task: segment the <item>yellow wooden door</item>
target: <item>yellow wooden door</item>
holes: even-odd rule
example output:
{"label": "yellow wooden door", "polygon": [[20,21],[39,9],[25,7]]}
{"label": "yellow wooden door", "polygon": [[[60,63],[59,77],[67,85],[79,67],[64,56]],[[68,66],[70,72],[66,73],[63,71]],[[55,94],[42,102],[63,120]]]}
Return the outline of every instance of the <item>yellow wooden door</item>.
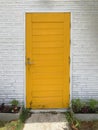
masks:
{"label": "yellow wooden door", "polygon": [[31,106],[36,109],[39,108],[67,108],[69,104],[69,65],[70,45],[70,13],[27,13],[26,16],[26,106],[29,107]]}

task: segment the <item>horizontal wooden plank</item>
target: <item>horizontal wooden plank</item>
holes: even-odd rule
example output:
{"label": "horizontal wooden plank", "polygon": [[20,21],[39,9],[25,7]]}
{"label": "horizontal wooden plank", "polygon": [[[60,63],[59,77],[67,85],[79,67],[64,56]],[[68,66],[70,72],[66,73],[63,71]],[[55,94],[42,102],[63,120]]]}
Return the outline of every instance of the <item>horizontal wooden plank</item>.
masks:
{"label": "horizontal wooden plank", "polygon": [[52,55],[46,55],[42,54],[44,55],[32,55],[32,60],[35,61],[41,61],[46,60],[44,61],[51,60],[64,60],[64,54],[56,55],[58,54]]}
{"label": "horizontal wooden plank", "polygon": [[43,36],[50,35],[63,35],[64,34],[64,30],[62,29],[58,29],[52,30],[54,29],[47,29],[49,30],[45,29],[41,30],[42,29],[32,29],[32,35],[36,36],[37,35],[45,35]]}
{"label": "horizontal wooden plank", "polygon": [[36,84],[47,84],[45,85],[49,84],[53,84],[51,85],[56,84],[63,84],[64,83],[64,79],[34,79],[34,81],[31,77],[32,85],[32,86]]}
{"label": "horizontal wooden plank", "polygon": [[63,29],[64,27],[64,23],[47,23],[43,22],[45,23],[32,23],[32,29]]}
{"label": "horizontal wooden plank", "polygon": [[32,41],[32,47],[35,48],[39,48],[44,47],[42,48],[49,47],[64,47],[64,41],[53,41],[55,42],[49,41],[51,42],[47,41],[48,42],[42,41],[43,42],[38,41],[34,41],[33,43]]}
{"label": "horizontal wooden plank", "polygon": [[32,53],[31,51],[32,55],[35,54],[59,54],[57,55],[64,53],[64,48],[32,48]]}
{"label": "horizontal wooden plank", "polygon": [[51,42],[55,41],[59,42],[57,41],[64,42],[64,35],[49,35],[47,36],[32,36],[32,40],[33,42],[31,43],[39,41],[42,42],[42,41],[46,42],[49,41],[47,42],[53,41]]}
{"label": "horizontal wooden plank", "polygon": [[62,78],[54,79],[35,79],[31,78],[32,83],[32,87],[34,84],[49,84],[47,83],[52,84],[63,84],[64,82],[64,78],[60,79]]}
{"label": "horizontal wooden plank", "polygon": [[35,79],[60,79],[64,78],[64,75],[63,74],[61,75],[48,74],[42,75],[40,72],[40,75],[37,75],[35,72],[32,76],[33,81]]}
{"label": "horizontal wooden plank", "polygon": [[[54,86],[52,85],[63,85],[64,87],[64,83],[60,81],[60,82],[55,81],[53,82],[47,82],[49,83],[45,82],[35,82],[37,83],[34,82],[32,83],[31,88],[33,88],[34,84],[36,86],[37,85],[41,85],[39,86],[45,85],[45,86],[50,85]],[[32,80],[31,79],[31,81],[32,81]]]}
{"label": "horizontal wooden plank", "polygon": [[42,108],[40,109],[45,108],[61,108],[62,106],[62,97],[49,97],[51,98],[47,97],[49,98],[32,98],[32,107],[35,108]]}
{"label": "horizontal wooden plank", "polygon": [[[51,67],[53,65],[53,68],[55,66],[55,67],[58,67],[58,70],[63,70],[61,68],[59,68],[59,66],[63,66],[64,67],[64,60],[39,60],[38,62],[37,60],[35,61],[33,60],[33,62],[31,62],[32,64],[30,65],[30,69],[32,67],[33,70],[35,67],[38,67],[38,69],[40,73],[40,67],[42,67],[43,66],[45,68],[45,67]],[[53,70],[53,71],[57,69],[52,69],[52,70],[50,70],[51,71]],[[43,69],[43,71],[47,69]],[[65,61],[66,63],[67,61]],[[48,68],[47,68],[48,69]],[[37,69],[36,69],[37,70]]]}
{"label": "horizontal wooden plank", "polygon": [[47,14],[43,13],[36,13],[32,14],[32,22],[64,22],[64,13],[45,13]]}
{"label": "horizontal wooden plank", "polygon": [[34,73],[36,77],[37,74],[37,76],[41,76],[41,72],[42,73],[46,76],[49,75],[55,75],[53,76],[58,75],[62,75],[64,71],[65,67],[64,69],[65,66],[38,66],[40,67],[36,66],[32,66],[32,68],[30,68],[30,71]]}
{"label": "horizontal wooden plank", "polygon": [[63,85],[59,85],[61,84],[57,85],[59,84],[55,85],[49,84],[46,85],[42,84],[43,85],[39,84],[35,84],[37,85],[32,86],[32,92],[33,90],[36,91],[62,91],[63,89]]}
{"label": "horizontal wooden plank", "polygon": [[61,97],[62,95],[62,91],[33,91],[35,90],[31,91],[31,94],[33,98],[38,98],[41,97],[39,98],[44,97]]}
{"label": "horizontal wooden plank", "polygon": [[[55,64],[55,68],[57,66],[63,66],[64,64],[64,59],[57,59],[59,60],[55,59],[50,60],[52,59],[48,59],[44,60],[34,60],[30,62],[34,64],[32,64],[30,65],[34,68],[33,69],[35,68],[33,67],[40,66],[44,65],[45,68],[45,66],[49,66],[53,65],[54,66]],[[66,61],[65,60],[65,62],[66,62]],[[58,69],[59,69],[59,68],[58,67]]]}
{"label": "horizontal wooden plank", "polygon": [[49,66],[54,65],[52,66],[56,65],[54,66],[59,65],[64,65],[64,60],[48,60],[44,61],[46,60],[40,61],[42,60],[39,61],[35,60],[37,61],[33,61],[32,68],[33,70],[33,66],[43,66],[41,65],[45,66]]}

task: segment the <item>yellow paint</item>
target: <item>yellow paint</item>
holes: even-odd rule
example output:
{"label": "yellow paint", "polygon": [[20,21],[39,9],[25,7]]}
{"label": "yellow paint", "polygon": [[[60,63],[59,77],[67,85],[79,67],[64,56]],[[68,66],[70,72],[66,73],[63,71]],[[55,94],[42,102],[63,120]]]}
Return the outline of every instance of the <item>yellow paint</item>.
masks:
{"label": "yellow paint", "polygon": [[[41,108],[67,108],[69,105],[69,76],[69,69],[70,43],[70,13],[27,13],[26,16],[26,106],[30,108],[30,104],[32,101],[32,108],[36,108],[34,109]],[[28,58],[30,59],[28,64]]]}

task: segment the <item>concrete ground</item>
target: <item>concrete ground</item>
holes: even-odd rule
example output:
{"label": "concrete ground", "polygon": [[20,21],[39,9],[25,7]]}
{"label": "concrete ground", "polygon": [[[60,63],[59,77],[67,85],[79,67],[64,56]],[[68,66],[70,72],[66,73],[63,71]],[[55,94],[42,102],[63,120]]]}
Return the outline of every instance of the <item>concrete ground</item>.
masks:
{"label": "concrete ground", "polygon": [[32,114],[30,118],[25,122],[24,129],[22,130],[70,130],[68,123],[65,117],[65,114],[63,113],[35,113],[33,114]]}

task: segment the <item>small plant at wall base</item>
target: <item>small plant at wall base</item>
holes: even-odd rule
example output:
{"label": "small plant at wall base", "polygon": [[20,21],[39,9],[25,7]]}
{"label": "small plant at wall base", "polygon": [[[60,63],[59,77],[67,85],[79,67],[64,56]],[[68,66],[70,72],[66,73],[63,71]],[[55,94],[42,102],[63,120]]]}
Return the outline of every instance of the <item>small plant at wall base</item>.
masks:
{"label": "small plant at wall base", "polygon": [[83,101],[79,99],[73,99],[72,102],[72,109],[74,113],[98,113],[98,101],[93,99],[91,99],[87,101]]}
{"label": "small plant at wall base", "polygon": [[71,130],[79,130],[80,126],[80,121],[75,118],[72,112],[66,112],[65,116],[66,114],[66,119],[67,119],[69,123],[71,128],[73,129]]}
{"label": "small plant at wall base", "polygon": [[19,105],[18,107],[19,102],[17,100],[13,100],[9,103],[11,103],[11,105],[7,105],[4,103],[3,102],[0,106],[0,113],[18,113],[20,109]]}
{"label": "small plant at wall base", "polygon": [[32,103],[33,105],[32,100],[29,104],[29,108],[25,108],[23,105],[22,110],[22,111],[19,118],[22,123],[24,123],[26,119],[30,117],[31,116],[31,112],[30,111],[32,107]]}
{"label": "small plant at wall base", "polygon": [[11,112],[14,113],[12,112],[17,113],[19,108],[18,106],[19,104],[18,100],[12,100],[11,102],[12,108]]}
{"label": "small plant at wall base", "polygon": [[98,101],[94,100],[95,99],[90,99],[89,102],[90,111],[93,112],[97,111],[95,112],[98,113]]}
{"label": "small plant at wall base", "polygon": [[12,100],[11,103],[13,106],[18,106],[19,104],[18,100]]}
{"label": "small plant at wall base", "polygon": [[83,105],[80,99],[73,99],[72,102],[72,109],[75,113],[79,113],[80,112]]}
{"label": "small plant at wall base", "polygon": [[26,119],[30,117],[31,113],[30,112],[31,109],[29,108],[25,108],[23,105],[22,110],[22,111],[19,118],[21,122],[23,122],[24,123]]}

